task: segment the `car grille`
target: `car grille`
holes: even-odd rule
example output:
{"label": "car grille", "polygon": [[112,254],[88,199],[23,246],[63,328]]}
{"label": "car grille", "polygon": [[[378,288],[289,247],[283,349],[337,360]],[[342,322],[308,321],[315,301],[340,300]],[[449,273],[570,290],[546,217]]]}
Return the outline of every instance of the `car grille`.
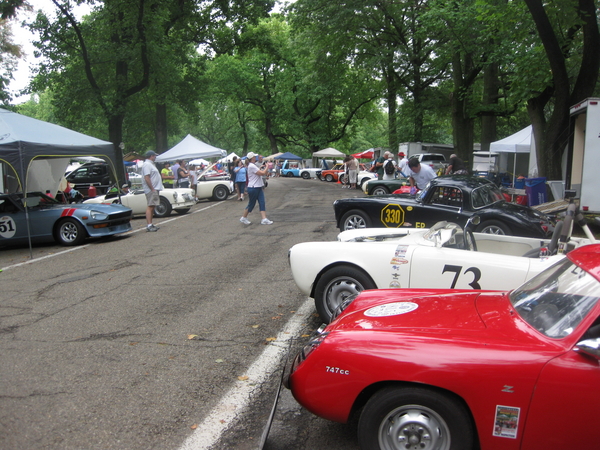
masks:
{"label": "car grille", "polygon": [[108,217],[110,221],[121,219],[125,219],[129,220],[133,217],[131,211],[124,211],[122,212],[109,214],[109,217]]}

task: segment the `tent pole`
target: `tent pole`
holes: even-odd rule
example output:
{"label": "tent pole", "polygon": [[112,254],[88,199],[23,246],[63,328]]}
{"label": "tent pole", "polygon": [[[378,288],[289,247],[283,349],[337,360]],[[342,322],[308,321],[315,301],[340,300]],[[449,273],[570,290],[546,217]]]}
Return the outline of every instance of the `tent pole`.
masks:
{"label": "tent pole", "polygon": [[24,171],[23,163],[22,148],[22,144],[23,143],[19,142],[19,154],[21,173],[25,179],[23,185],[23,197],[24,203],[27,228],[28,239],[30,255],[30,259],[33,259],[32,250],[31,234],[30,229],[30,224],[28,211],[27,192],[27,175]]}

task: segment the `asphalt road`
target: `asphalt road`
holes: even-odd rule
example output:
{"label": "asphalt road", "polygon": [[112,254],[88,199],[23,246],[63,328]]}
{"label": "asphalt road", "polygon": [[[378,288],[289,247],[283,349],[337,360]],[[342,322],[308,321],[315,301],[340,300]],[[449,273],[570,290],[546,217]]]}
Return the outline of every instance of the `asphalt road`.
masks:
{"label": "asphalt road", "polygon": [[[254,366],[270,349],[280,350],[279,359],[291,344],[293,353],[320,322],[307,298],[300,294],[291,277],[287,259],[288,248],[298,242],[334,240],[336,235],[332,203],[336,198],[363,195],[360,191],[342,190],[339,184],[287,178],[271,180],[266,191],[268,217],[276,223],[269,226],[260,225],[258,211],[250,214],[251,225],[245,226],[238,222],[245,204],[232,198],[224,202],[200,202],[189,214],[156,221],[162,227],[157,233],[144,232],[145,219],[133,219],[134,232],[118,238],[97,241],[69,250],[55,245],[35,246],[32,261],[28,248],[0,249],[0,377],[0,448],[4,450],[69,449],[201,449],[211,445],[213,449],[257,449],[280,380],[281,360]],[[330,423],[303,411],[284,388],[265,449],[273,450],[318,449],[357,449],[355,426]],[[285,330],[291,322],[297,323],[292,333]],[[249,406],[238,411],[235,407],[245,403]]]}

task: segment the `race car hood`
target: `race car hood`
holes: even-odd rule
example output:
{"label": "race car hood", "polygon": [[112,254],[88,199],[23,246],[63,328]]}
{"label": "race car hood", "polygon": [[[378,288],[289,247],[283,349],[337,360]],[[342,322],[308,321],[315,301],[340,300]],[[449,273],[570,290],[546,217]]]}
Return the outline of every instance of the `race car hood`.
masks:
{"label": "race car hood", "polygon": [[353,328],[369,330],[383,330],[387,332],[398,332],[404,330],[415,332],[419,332],[435,330],[445,333],[451,330],[468,330],[479,331],[484,330],[486,326],[476,307],[476,300],[481,295],[479,291],[422,290],[412,289],[405,292],[390,289],[365,291],[358,296],[337,320],[331,324],[331,328],[347,330]]}
{"label": "race car hood", "polygon": [[92,210],[108,214],[115,213],[131,211],[131,209],[122,205],[118,204],[89,203],[76,203],[78,204],[66,205],[52,205],[44,208],[49,208],[59,210],[68,210],[72,209],[81,210],[91,211]]}

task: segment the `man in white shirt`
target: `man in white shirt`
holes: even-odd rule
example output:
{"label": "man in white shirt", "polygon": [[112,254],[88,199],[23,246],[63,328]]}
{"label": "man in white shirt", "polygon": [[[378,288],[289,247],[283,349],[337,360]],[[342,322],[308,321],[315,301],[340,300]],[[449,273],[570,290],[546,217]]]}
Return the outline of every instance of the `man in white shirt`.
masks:
{"label": "man in white shirt", "polygon": [[147,223],[147,232],[156,232],[159,228],[152,224],[155,205],[156,206],[160,204],[159,192],[163,190],[162,177],[155,165],[155,161],[157,154],[153,151],[148,151],[145,156],[146,158],[142,167],[142,185],[147,201],[146,217]]}
{"label": "man in white shirt", "polygon": [[408,165],[408,160],[404,152],[399,152],[398,156],[399,158],[398,171],[402,177],[408,177],[410,173],[410,171]]}
{"label": "man in white shirt", "polygon": [[421,165],[418,158],[411,158],[408,163],[408,166],[410,170],[410,175],[409,180],[411,188],[411,194],[415,194],[417,188],[420,190],[424,189],[431,180],[437,177],[436,173],[430,166],[426,165]]}

